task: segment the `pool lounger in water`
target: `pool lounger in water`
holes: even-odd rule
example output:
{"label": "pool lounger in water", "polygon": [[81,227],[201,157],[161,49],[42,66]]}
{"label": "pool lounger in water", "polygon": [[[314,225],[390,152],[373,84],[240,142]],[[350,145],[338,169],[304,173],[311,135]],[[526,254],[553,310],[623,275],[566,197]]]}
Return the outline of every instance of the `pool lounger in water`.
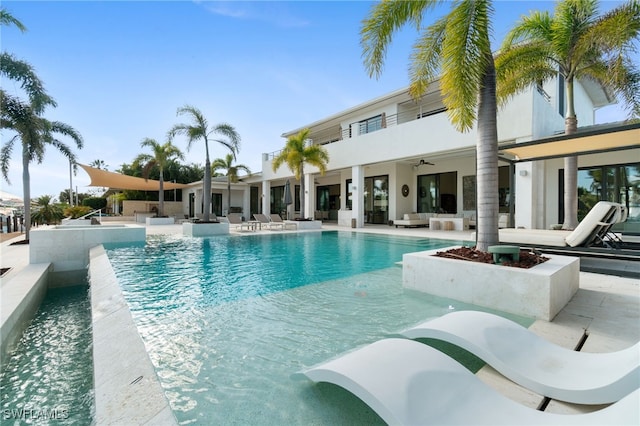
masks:
{"label": "pool lounger in water", "polygon": [[466,425],[475,424],[498,425],[589,425],[640,424],[640,412],[638,408],[640,389],[614,404],[601,410],[586,414],[566,415],[547,413],[526,407],[498,393],[453,359],[431,347],[411,340],[394,338],[381,340],[337,358],[294,375],[303,375],[315,382],[328,382],[343,387],[357,396],[376,412],[387,424],[400,425]]}
{"label": "pool lounger in water", "polygon": [[412,339],[430,338],[449,342],[466,350],[480,358],[500,373],[516,383],[539,394],[553,399],[580,404],[606,404],[615,402],[637,389],[640,383],[640,342],[619,352],[600,353],[577,352],[556,345],[538,336],[521,325],[500,316],[478,311],[457,311],[426,321],[399,334]]}

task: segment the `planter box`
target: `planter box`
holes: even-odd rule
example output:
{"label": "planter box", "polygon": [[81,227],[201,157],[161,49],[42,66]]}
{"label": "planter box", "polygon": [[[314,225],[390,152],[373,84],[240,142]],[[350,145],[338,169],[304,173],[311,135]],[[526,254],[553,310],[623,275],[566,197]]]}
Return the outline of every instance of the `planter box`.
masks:
{"label": "planter box", "polygon": [[285,220],[286,226],[288,228],[293,228],[293,225],[295,225],[298,231],[303,230],[320,230],[322,227],[322,221],[318,220],[309,221],[305,221]]}
{"label": "planter box", "polygon": [[183,235],[195,237],[211,236],[218,235],[229,235],[229,223],[198,223],[186,222],[182,224],[183,228]]}
{"label": "planter box", "polygon": [[560,310],[566,305],[579,288],[579,258],[566,256],[547,255],[548,261],[529,269],[503,266],[451,259],[434,256],[435,252],[448,250],[444,248],[436,250],[405,254],[403,258],[403,286],[438,296],[514,314],[551,321]]}
{"label": "planter box", "polygon": [[145,224],[148,225],[172,225],[176,222],[174,217],[146,217],[145,220]]}

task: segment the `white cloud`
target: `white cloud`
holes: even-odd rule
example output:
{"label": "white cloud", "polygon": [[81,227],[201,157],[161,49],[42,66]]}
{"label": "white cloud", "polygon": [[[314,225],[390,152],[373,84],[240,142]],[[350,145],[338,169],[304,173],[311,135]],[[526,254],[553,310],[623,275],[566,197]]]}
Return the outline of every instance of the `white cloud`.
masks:
{"label": "white cloud", "polygon": [[207,11],[214,14],[235,19],[252,20],[265,22],[280,27],[289,28],[304,27],[310,24],[308,20],[294,15],[291,11],[286,2],[238,2],[232,1],[210,2],[204,2],[196,1],[197,4],[201,4]]}

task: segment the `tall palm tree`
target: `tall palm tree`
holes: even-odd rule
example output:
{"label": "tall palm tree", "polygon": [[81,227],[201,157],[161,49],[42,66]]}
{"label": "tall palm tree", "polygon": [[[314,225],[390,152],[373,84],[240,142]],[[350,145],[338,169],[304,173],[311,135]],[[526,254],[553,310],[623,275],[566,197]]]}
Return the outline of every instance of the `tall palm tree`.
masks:
{"label": "tall palm tree", "polygon": [[[374,5],[361,27],[361,42],[365,67],[371,76],[380,77],[386,52],[394,33],[407,24],[414,24],[421,33],[413,46],[410,67],[410,92],[416,100],[425,93],[429,84],[440,77],[440,85],[448,115],[453,125],[461,132],[470,131],[477,120],[478,137],[476,145],[477,171],[477,249],[486,251],[490,245],[498,244],[498,215],[499,211],[497,121],[495,66],[490,44],[491,22],[493,11],[492,2],[488,0],[460,0],[453,2],[442,0],[401,1],[388,0]],[[423,15],[443,3],[451,4],[450,12],[428,27],[422,27]]]}
{"label": "tall palm tree", "polygon": [[[638,40],[640,32],[640,2],[633,0],[598,17],[598,0],[562,0],[556,4],[553,16],[546,12],[534,12],[520,20],[508,34],[496,59],[498,78],[498,98],[502,101],[532,85],[562,76],[565,80],[566,96],[565,134],[576,134],[578,120],[575,109],[574,82],[577,78],[599,82],[616,94],[624,98],[632,113],[640,114],[640,71],[629,55],[634,49],[633,43]],[[565,157],[564,172],[564,216],[563,229],[573,229],[578,225],[577,156]]]}
{"label": "tall palm tree", "polygon": [[285,162],[289,168],[294,174],[295,178],[300,181],[300,190],[299,194],[300,200],[300,217],[305,219],[305,209],[304,196],[305,192],[304,171],[305,162],[318,168],[322,176],[325,172],[329,159],[329,155],[325,148],[319,145],[313,144],[307,145],[310,129],[303,129],[298,134],[290,136],[287,141],[285,147],[273,160],[272,165],[274,172]]}
{"label": "tall palm tree", "polygon": [[236,160],[233,154],[227,154],[224,159],[222,158],[218,158],[213,161],[211,165],[212,173],[215,174],[219,170],[223,170],[227,179],[227,205],[229,209],[231,205],[231,183],[235,183],[238,182],[238,172],[242,171],[248,174],[251,174],[249,167],[243,164],[232,164]]}
{"label": "tall palm tree", "polygon": [[83,138],[75,129],[67,124],[56,121],[50,121],[40,116],[27,104],[12,96],[1,96],[0,101],[0,128],[14,131],[15,135],[8,140],[0,150],[0,170],[5,180],[9,183],[8,173],[11,155],[16,142],[20,141],[22,145],[23,187],[23,193],[25,209],[25,239],[28,241],[31,222],[29,204],[30,206],[30,182],[29,165],[33,160],[40,164],[43,160],[46,146],[51,145],[58,149],[72,164],[76,164],[76,156],[68,145],[58,139],[56,135],[70,137],[79,149],[83,147]]}
{"label": "tall palm tree", "polygon": [[155,139],[145,138],[141,143],[141,147],[150,147],[154,155],[145,154],[141,154],[133,161],[141,163],[146,163],[143,168],[143,176],[147,181],[151,169],[155,167],[159,168],[159,197],[158,216],[164,216],[164,170],[171,161],[175,159],[184,159],[184,155],[179,148],[172,144],[171,138],[161,146]]}
{"label": "tall palm tree", "polygon": [[[175,125],[168,133],[172,136],[179,134],[185,135],[188,139],[187,150],[190,150],[193,143],[199,140],[203,140],[205,145],[205,161],[203,185],[203,221],[208,222],[210,218],[211,206],[211,165],[209,151],[209,142],[216,142],[228,148],[234,155],[239,151],[241,138],[233,126],[226,123],[221,123],[211,126],[198,108],[188,105],[177,109],[177,115],[187,115],[191,119],[191,123],[184,123]],[[225,139],[210,139],[214,134],[222,135]]]}

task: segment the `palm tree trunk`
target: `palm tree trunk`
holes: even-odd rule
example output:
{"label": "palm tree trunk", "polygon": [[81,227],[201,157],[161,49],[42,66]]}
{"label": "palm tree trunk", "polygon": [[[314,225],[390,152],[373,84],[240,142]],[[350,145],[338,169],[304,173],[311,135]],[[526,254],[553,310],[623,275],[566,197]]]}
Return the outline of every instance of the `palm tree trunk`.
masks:
{"label": "palm tree trunk", "polygon": [[476,149],[477,185],[477,238],[476,249],[483,251],[488,251],[488,247],[499,242],[498,230],[499,197],[498,192],[498,156],[497,133],[497,108],[495,92],[496,88],[495,66],[492,57],[488,57],[486,71],[479,94],[478,113],[478,137]]}
{"label": "palm tree trunk", "polygon": [[[577,214],[578,206],[577,183],[577,156],[565,157],[564,162],[564,217],[562,229],[573,230],[578,224]],[[567,109],[565,121],[565,134],[569,135],[577,133],[577,117],[575,112],[574,99],[574,91],[573,78],[566,78]]]}
{"label": "palm tree trunk", "polygon": [[159,184],[159,201],[158,216],[163,218],[164,214],[164,186],[163,171],[161,167],[160,171]]}
{"label": "palm tree trunk", "polygon": [[210,161],[207,154],[207,158],[205,162],[205,172],[203,182],[203,221],[208,223],[210,219],[211,197],[211,168]]}
{"label": "palm tree trunk", "polygon": [[23,192],[24,214],[25,240],[29,240],[30,231],[31,223],[31,209],[30,184],[29,161],[29,157],[28,146],[23,142],[23,153],[22,157],[23,167]]}
{"label": "palm tree trunk", "polygon": [[228,198],[228,203],[227,208],[228,206],[228,212],[230,212],[231,202],[231,181],[230,176],[227,176],[228,184]]}
{"label": "palm tree trunk", "polygon": [[[305,218],[305,200],[304,196],[305,192],[305,184],[304,167],[302,164],[300,167],[300,191],[299,195],[300,199],[300,218],[303,219]],[[294,203],[294,211],[295,209],[295,201]]]}

